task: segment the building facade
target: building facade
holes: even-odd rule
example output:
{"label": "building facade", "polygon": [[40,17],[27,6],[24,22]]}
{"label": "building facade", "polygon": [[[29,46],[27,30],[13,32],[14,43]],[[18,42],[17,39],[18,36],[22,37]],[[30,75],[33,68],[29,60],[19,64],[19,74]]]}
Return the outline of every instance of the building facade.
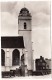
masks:
{"label": "building facade", "polygon": [[36,66],[35,64],[36,68],[36,72],[38,69],[40,71],[41,70],[45,70],[46,68],[46,63],[43,57],[41,56],[40,55],[40,59],[36,59],[35,62]]}
{"label": "building facade", "polygon": [[51,69],[51,59],[45,59],[45,60],[47,64],[46,65],[46,69]]}
{"label": "building facade", "polygon": [[44,57],[40,56],[40,58],[35,60],[36,71],[38,75],[38,71],[40,73],[41,71],[42,75],[46,74],[50,74],[51,72],[51,59],[44,59]]}
{"label": "building facade", "polygon": [[32,70],[33,69],[32,64],[33,66],[32,62],[32,58],[33,60],[32,55],[33,57],[32,52],[32,42],[31,37],[32,39],[31,34],[32,29],[31,22],[32,17],[27,8],[25,8],[25,7],[21,9],[18,17],[18,34],[21,36],[23,36],[25,49],[28,51],[26,53],[27,57],[26,55],[27,59],[25,64],[27,65],[27,69],[30,70]]}
{"label": "building facade", "polygon": [[18,32],[19,36],[14,37],[16,36],[11,37],[13,36],[9,37],[11,36],[7,37],[5,36],[4,38],[2,35],[1,40],[1,58],[2,72],[7,71],[13,70],[17,70],[18,69],[22,66],[22,68],[23,72],[25,68],[26,72],[27,72],[27,70],[31,72],[33,69],[33,59],[32,55],[33,57],[32,52],[32,48],[31,33],[32,29],[31,28],[31,21],[32,17],[27,8],[25,8],[25,7],[21,9],[18,17]]}
{"label": "building facade", "polygon": [[5,71],[16,70],[16,67],[18,69],[21,65],[21,56],[23,55],[24,45],[23,41],[23,37],[22,36],[18,37],[20,36],[16,37],[1,37],[1,61],[2,69],[1,67],[2,71]]}

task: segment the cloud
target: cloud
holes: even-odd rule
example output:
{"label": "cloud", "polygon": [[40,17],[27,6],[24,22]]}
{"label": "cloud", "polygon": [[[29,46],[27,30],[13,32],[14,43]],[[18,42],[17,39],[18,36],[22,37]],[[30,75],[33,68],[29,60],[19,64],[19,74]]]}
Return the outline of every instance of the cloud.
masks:
{"label": "cloud", "polygon": [[37,28],[32,31],[32,35],[33,47],[34,53],[33,51],[34,56],[34,60],[37,56],[39,58],[41,55],[46,58],[47,56],[47,58],[51,58],[51,54],[50,43],[50,30],[48,29],[40,28],[42,29],[38,28],[40,29]]}
{"label": "cloud", "polygon": [[40,27],[38,26],[43,27],[47,26],[45,27],[50,27],[50,15],[44,14],[46,13],[38,12],[40,13],[36,13],[33,17],[32,15],[32,25],[36,25],[34,26],[38,27],[36,26]]}
{"label": "cloud", "polygon": [[4,12],[8,12],[13,13],[13,10],[16,4],[16,2],[1,2],[1,11]]}
{"label": "cloud", "polygon": [[13,15],[7,12],[2,12],[1,15],[1,35],[4,35],[9,36],[7,35],[11,36],[14,35],[12,36],[17,35],[18,35],[18,19]]}
{"label": "cloud", "polygon": [[[15,2],[17,1],[13,2],[1,2],[1,11],[4,12],[2,11],[7,12],[5,11],[12,12],[16,12],[17,11],[18,13],[19,9],[20,9],[24,7],[24,3],[25,3],[25,7],[27,7],[32,13],[32,14],[36,13],[41,12],[48,14],[50,14],[50,3],[52,2],[48,1],[28,1],[24,2],[23,0],[22,2],[20,1]],[[31,6],[31,7],[30,8],[30,6]]]}
{"label": "cloud", "polygon": [[[50,1],[33,1],[29,2],[31,1],[26,1],[25,3],[25,7],[28,8],[28,9],[32,16],[32,25],[43,27],[41,26],[45,27],[43,26],[47,27],[50,27]],[[17,1],[19,2],[2,2],[1,5],[1,11],[4,12],[8,12],[15,15],[17,18],[19,14],[19,13],[22,7],[23,9],[24,5],[24,2]],[[31,6],[31,7],[30,8],[30,6]]]}
{"label": "cloud", "polygon": [[[33,28],[32,35],[33,44],[34,52],[34,60],[37,56],[38,58],[41,54],[43,57],[50,57],[51,56],[50,51],[50,29],[49,31],[50,27],[50,2],[48,1],[38,1],[34,2],[36,1],[32,2],[34,1],[31,2],[27,1],[29,2],[25,2],[25,7],[28,8],[28,9],[32,16],[32,30]],[[4,36],[18,36],[18,16],[21,9],[22,8],[24,7],[24,2],[4,2],[3,4],[3,1],[1,5],[2,5],[1,9],[2,7],[1,14],[1,35]]]}

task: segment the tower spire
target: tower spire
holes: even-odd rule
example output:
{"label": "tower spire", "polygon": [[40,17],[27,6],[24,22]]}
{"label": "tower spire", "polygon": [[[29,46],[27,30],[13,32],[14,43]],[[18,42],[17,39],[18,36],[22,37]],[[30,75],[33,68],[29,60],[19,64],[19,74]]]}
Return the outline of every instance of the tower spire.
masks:
{"label": "tower spire", "polygon": [[25,1],[24,3],[24,8],[25,6]]}

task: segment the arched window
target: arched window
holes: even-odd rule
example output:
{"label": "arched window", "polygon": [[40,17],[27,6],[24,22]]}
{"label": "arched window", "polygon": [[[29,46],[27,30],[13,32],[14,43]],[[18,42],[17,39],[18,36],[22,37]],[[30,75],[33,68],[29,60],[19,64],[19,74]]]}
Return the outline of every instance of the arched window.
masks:
{"label": "arched window", "polygon": [[1,49],[1,65],[4,66],[5,66],[5,53],[3,49]]}
{"label": "arched window", "polygon": [[19,65],[20,58],[20,54],[19,50],[15,49],[12,54],[12,65]]}
{"label": "arched window", "polygon": [[27,25],[25,21],[24,23],[24,29],[28,28],[27,27]]}

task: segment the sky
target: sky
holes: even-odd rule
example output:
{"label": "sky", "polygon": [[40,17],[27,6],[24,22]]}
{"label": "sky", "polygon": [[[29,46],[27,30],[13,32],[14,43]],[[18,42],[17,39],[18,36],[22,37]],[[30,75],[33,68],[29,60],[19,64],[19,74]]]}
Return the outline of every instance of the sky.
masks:
{"label": "sky", "polygon": [[32,40],[33,44],[32,42],[33,54],[33,58],[35,59],[36,58],[40,58],[38,57],[42,56],[46,58],[51,58],[51,54],[50,41],[50,1],[30,1],[32,2],[28,1],[22,2],[24,1],[21,2],[19,1],[17,2],[1,2],[1,9],[0,7],[1,11],[0,9],[1,13],[1,36],[19,36],[18,33],[18,16],[20,11],[24,6],[28,9],[32,16]]}

